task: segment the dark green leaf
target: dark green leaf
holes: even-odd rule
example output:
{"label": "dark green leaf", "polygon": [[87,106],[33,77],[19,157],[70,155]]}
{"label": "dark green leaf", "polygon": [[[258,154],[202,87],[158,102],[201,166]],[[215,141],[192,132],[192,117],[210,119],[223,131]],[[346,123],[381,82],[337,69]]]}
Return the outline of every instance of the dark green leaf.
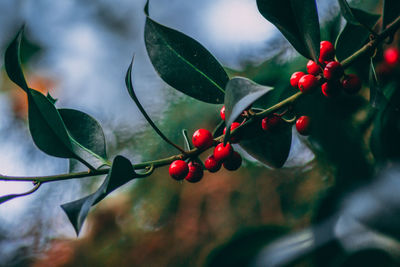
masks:
{"label": "dark green leaf", "polygon": [[160,76],[166,83],[178,90],[196,99],[209,103],[222,103],[224,96],[224,88],[229,79],[226,73],[222,67],[209,51],[208,51],[198,42],[182,33],[164,26],[147,17],[145,28],[145,42],[148,54],[153,65]]}
{"label": "dark green leaf", "polygon": [[360,25],[360,21],[357,19],[353,13],[352,9],[349,5],[346,0],[338,0],[340,8],[341,13],[344,18],[345,18],[347,22],[356,25]]}
{"label": "dark green leaf", "polygon": [[[370,34],[369,30],[364,27],[360,25],[355,25],[348,22],[338,37],[335,44],[336,50],[336,56],[339,61],[343,60],[351,55],[365,44]],[[379,15],[371,14],[360,10],[356,10],[359,17],[362,17],[368,27],[371,28],[375,25],[378,20],[380,16]],[[351,9],[355,11],[356,9]]]}
{"label": "dark green leaf", "polygon": [[[63,158],[76,158],[90,168],[98,168],[107,163],[103,158],[89,149],[84,147],[80,144],[69,134],[63,121],[58,111],[48,98],[36,90],[29,89],[28,93],[29,127],[34,142],[42,151],[50,155]],[[77,121],[73,123],[69,121],[69,125],[77,136],[77,132],[74,123],[79,124]],[[86,138],[85,142],[89,142]],[[86,120],[87,123],[90,120]],[[80,136],[82,140],[84,139]]]}
{"label": "dark green leaf", "polygon": [[29,89],[28,94],[28,111],[29,127],[33,140],[39,149],[48,154],[57,157],[68,158],[72,158],[75,156],[72,152],[72,144],[64,124],[55,106],[41,93],[33,89]]}
{"label": "dark green leaf", "polygon": [[392,22],[399,16],[400,12],[400,1],[396,0],[384,0],[383,10],[382,27],[384,30],[388,24],[389,25]]}
{"label": "dark green leaf", "polygon": [[62,208],[67,215],[75,230],[78,235],[83,224],[91,207],[99,202],[103,199],[110,193],[114,190],[128,182],[138,176],[135,172],[131,163],[129,160],[122,156],[117,156],[114,160],[111,168],[106,178],[103,183],[96,192],[88,196],[78,200],[61,205]]}
{"label": "dark green leaf", "polygon": [[25,91],[28,92],[28,86],[25,79],[21,66],[20,49],[22,36],[24,29],[24,25],[19,31],[16,36],[7,48],[5,54],[5,67],[7,74],[11,80],[19,86]]}
{"label": "dark green leaf", "polygon": [[297,51],[304,56],[318,62],[320,41],[320,33],[317,9],[316,4],[314,0],[281,0],[277,1],[261,0],[257,0],[257,5],[260,12],[266,19],[276,26]]}
{"label": "dark green leaf", "polygon": [[149,16],[149,0],[147,0],[145,5],[144,8],[144,12],[146,16]]}
{"label": "dark green leaf", "polygon": [[263,131],[261,127],[261,123],[260,121],[253,124],[246,128],[246,132],[242,135],[247,137],[240,140],[240,146],[249,154],[262,163],[270,167],[279,168],[283,166],[289,154],[290,149],[291,145],[292,133],[290,124],[285,124],[271,131]]}
{"label": "dark green leaf", "polygon": [[[93,118],[87,114],[77,110],[69,109],[58,109],[62,119],[71,137],[84,147],[88,149],[105,160],[107,158],[106,151],[106,146],[105,137],[102,128],[98,122]],[[104,161],[97,163],[91,163],[94,165],[100,166]],[[95,156],[94,159],[98,159]]]}
{"label": "dark green leaf", "polygon": [[260,98],[269,92],[273,89],[272,87],[264,86],[257,84],[250,80],[246,78],[240,77],[235,77],[229,81],[226,87],[225,100],[224,98],[225,112],[226,124],[229,125],[237,119],[242,112]]}
{"label": "dark green leaf", "polygon": [[144,109],[137,97],[134,90],[131,77],[132,75],[132,70],[134,59],[133,57],[132,60],[128,68],[125,78],[125,82],[128,92],[142,114],[150,125],[161,138],[168,143],[176,148],[178,148],[178,146],[177,146],[169,140],[155,124],[148,115],[146,111]]}

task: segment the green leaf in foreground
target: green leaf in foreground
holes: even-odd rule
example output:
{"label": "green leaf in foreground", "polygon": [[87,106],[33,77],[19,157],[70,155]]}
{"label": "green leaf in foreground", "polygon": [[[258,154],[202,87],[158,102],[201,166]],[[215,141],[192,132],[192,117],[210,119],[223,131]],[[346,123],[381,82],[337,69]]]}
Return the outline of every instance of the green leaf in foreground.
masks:
{"label": "green leaf in foreground", "polygon": [[317,62],[319,57],[320,36],[320,32],[318,16],[316,4],[314,0],[276,0],[272,1],[268,0],[257,0],[257,5],[260,12],[266,19],[276,26],[297,51],[304,56]]}
{"label": "green leaf in foreground", "polygon": [[235,77],[229,81],[226,87],[226,90],[224,102],[225,108],[226,124],[229,125],[237,119],[242,112],[260,98],[269,92],[273,89],[272,87],[260,85],[246,78],[240,77]]}
{"label": "green leaf in foreground", "polygon": [[5,69],[10,79],[19,86],[26,92],[29,90],[28,86],[25,79],[21,66],[20,51],[21,41],[24,30],[24,25],[18,32],[16,36],[7,48],[5,54]]}
{"label": "green leaf in foreground", "polygon": [[117,156],[114,160],[111,168],[106,178],[102,184],[97,191],[90,195],[81,199],[61,205],[62,208],[68,217],[75,230],[78,235],[85,220],[89,212],[91,207],[99,202],[103,199],[110,193],[119,187],[130,181],[138,176],[134,171],[132,164],[129,160],[122,156]]}
{"label": "green leaf in foreground", "polygon": [[[77,110],[71,109],[58,109],[62,119],[70,135],[80,144],[84,147],[88,149],[98,155],[104,159],[107,159],[106,149],[106,145],[104,133],[101,126],[94,118],[83,112]],[[75,164],[70,162],[70,171],[71,169],[71,165]],[[76,160],[70,159],[74,162]]]}
{"label": "green leaf in foreground", "polygon": [[378,108],[384,105],[385,97],[383,93],[379,84],[374,65],[372,58],[371,57],[370,62],[369,80],[370,94],[370,103],[374,108]]}
{"label": "green leaf in foreground", "polygon": [[213,56],[210,52],[205,49],[200,43],[188,36],[180,32],[159,24],[147,16],[145,28],[145,43],[148,54],[154,67],[162,79],[169,85],[185,94],[194,98],[205,102],[214,104],[223,103],[225,86],[229,79],[223,68]]}
{"label": "green leaf in foreground", "polygon": [[292,136],[291,125],[287,123],[277,128],[270,131],[263,131],[261,127],[261,121],[258,121],[247,127],[243,136],[247,137],[240,140],[240,146],[250,155],[262,163],[270,167],[279,168],[283,166],[286,161],[290,151]]}
{"label": "green leaf in foreground", "polygon": [[[342,31],[337,38],[335,46],[336,50],[336,56],[339,61],[341,61],[350,56],[356,51],[362,47],[367,41],[370,34],[369,30],[364,27],[360,25],[355,25],[348,22]],[[356,10],[358,17],[362,17],[364,22],[367,27],[372,28],[378,21],[380,16],[373,14],[365,12],[361,10],[352,9],[354,13]]]}

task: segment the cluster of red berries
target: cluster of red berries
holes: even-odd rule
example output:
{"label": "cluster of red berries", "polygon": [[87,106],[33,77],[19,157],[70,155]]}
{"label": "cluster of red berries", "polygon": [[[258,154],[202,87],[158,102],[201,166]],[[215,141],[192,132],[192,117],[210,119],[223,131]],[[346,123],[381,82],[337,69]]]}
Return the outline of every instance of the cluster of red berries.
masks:
{"label": "cluster of red berries", "polygon": [[307,70],[308,74],[299,71],[292,74],[290,81],[290,84],[295,88],[297,88],[304,93],[307,93],[312,91],[322,83],[321,87],[323,95],[329,98],[338,94],[342,89],[349,94],[355,94],[361,89],[362,83],[356,74],[350,74],[346,75],[343,68],[340,63],[334,60],[335,54],[335,50],[333,44],[328,41],[322,41],[320,44],[320,56],[318,62],[315,62],[311,60],[307,63]]}
{"label": "cluster of red berries", "polygon": [[[242,160],[240,154],[233,150],[233,148],[229,142],[225,145],[222,143],[217,144],[212,154],[204,161],[204,168],[213,173],[219,171],[222,165],[226,169],[232,171],[236,170],[241,166]],[[169,171],[170,176],[176,180],[182,180],[184,179],[189,182],[194,183],[199,182],[203,176],[203,165],[199,162],[192,160],[190,160],[188,164],[185,160],[176,160],[170,164]],[[192,141],[193,145],[198,149],[205,150],[213,146],[214,140],[211,132],[205,129],[199,129],[193,134]],[[233,126],[232,123],[231,130],[240,125]],[[237,137],[234,141],[238,142]]]}

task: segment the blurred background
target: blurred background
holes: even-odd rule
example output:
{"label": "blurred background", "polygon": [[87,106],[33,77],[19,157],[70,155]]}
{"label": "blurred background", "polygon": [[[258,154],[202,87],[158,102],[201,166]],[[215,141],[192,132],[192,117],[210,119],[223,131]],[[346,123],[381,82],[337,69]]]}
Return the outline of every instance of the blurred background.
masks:
{"label": "blurred background", "polygon": [[[221,171],[215,174],[206,173],[202,181],[196,184],[178,183],[169,178],[167,168],[158,169],[151,177],[130,183],[112,194],[92,210],[78,239],[59,205],[92,193],[102,180],[90,178],[45,184],[35,194],[7,202],[0,206],[0,266],[204,266],[216,249],[240,233],[264,232],[263,241],[308,226],[321,195],[335,183],[329,163],[315,159],[313,152],[304,144],[308,141],[293,134],[291,153],[284,169],[272,170],[247,157],[241,169],[235,172]],[[110,158],[120,153],[137,162],[168,156],[175,152],[153,132],[129,97],[124,84],[124,77],[131,58],[135,54],[133,80],[139,99],[157,125],[175,142],[182,144],[181,129],[186,128],[190,135],[198,128],[212,129],[219,123],[219,111],[221,107],[198,102],[168,87],[156,74],[147,56],[143,38],[145,16],[143,12],[145,0],[79,0],[0,0],[0,174],[14,176],[48,175],[67,172],[68,161],[47,156],[34,146],[27,127],[27,105],[25,93],[7,79],[3,66],[5,49],[22,24],[27,24],[22,48],[23,66],[29,86],[58,98],[57,106],[79,109],[96,118],[104,128]],[[274,61],[284,79],[288,81],[292,70],[305,65],[305,60],[300,58],[278,31],[258,13],[255,0],[208,0],[196,1],[174,0],[151,0],[150,5],[150,16],[162,24],[181,31],[202,43],[233,74],[245,75],[261,83],[268,83],[270,77],[262,71],[263,62]],[[322,26],[339,12],[336,1],[319,0],[318,5]],[[28,183],[0,182],[0,195],[27,191],[32,185]],[[289,60],[296,62],[296,67],[286,65]]]}

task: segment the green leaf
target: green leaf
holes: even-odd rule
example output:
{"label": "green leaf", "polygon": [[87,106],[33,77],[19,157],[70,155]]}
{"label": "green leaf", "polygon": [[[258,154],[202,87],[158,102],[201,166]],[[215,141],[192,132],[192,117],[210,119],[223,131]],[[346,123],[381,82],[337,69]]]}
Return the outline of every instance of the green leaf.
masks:
{"label": "green leaf", "polygon": [[316,4],[314,0],[257,0],[257,5],[260,12],[266,19],[276,26],[297,51],[304,56],[317,62],[319,57],[320,37],[320,32],[318,16]]}
{"label": "green leaf", "polygon": [[[351,55],[365,44],[371,32],[363,26],[359,25],[355,25],[348,22],[342,31],[337,38],[335,46],[336,50],[336,56],[339,61],[343,60]],[[358,17],[362,17],[364,22],[367,27],[372,28],[376,23],[379,20],[380,16],[375,14],[368,13],[361,10],[357,10],[353,8],[352,10],[357,12]]]}
{"label": "green leaf", "polygon": [[387,25],[388,25],[392,22],[399,16],[400,12],[400,1],[396,0],[384,0],[382,19],[382,29],[385,29]]}
{"label": "green leaf", "polygon": [[215,104],[223,102],[225,86],[229,79],[223,68],[213,56],[210,52],[205,49],[200,43],[188,36],[180,32],[164,26],[147,17],[145,28],[145,43],[148,54],[154,67],[162,79],[168,84],[179,91],[196,99],[202,101]]}
{"label": "green leaf", "polygon": [[131,77],[132,75],[132,69],[134,60],[134,56],[128,68],[125,78],[125,83],[129,94],[139,109],[142,114],[150,125],[161,138],[169,144],[173,146],[179,150],[177,145],[176,145],[165,136],[162,132],[155,124],[144,109],[137,97],[134,90]]}
{"label": "green leaf", "polygon": [[273,89],[272,87],[259,85],[252,81],[246,78],[240,77],[235,77],[229,81],[226,87],[226,91],[224,100],[226,124],[229,125],[235,121],[246,108],[247,108],[260,98],[265,95]]}
{"label": "green leaf", "polygon": [[72,144],[64,124],[55,106],[41,93],[33,89],[29,89],[28,94],[28,112],[29,128],[34,142],[39,149],[48,154],[56,157],[67,158],[74,158],[75,156],[72,152]]}
{"label": "green leaf", "polygon": [[24,31],[24,25],[18,32],[16,36],[7,48],[5,54],[5,67],[7,74],[11,80],[19,86],[26,92],[28,91],[28,86],[25,79],[21,66],[20,49],[22,36]]}
{"label": "green leaf", "polygon": [[106,178],[102,184],[97,191],[90,195],[81,199],[61,205],[62,208],[68,217],[78,235],[83,224],[90,210],[90,208],[99,202],[103,199],[110,193],[119,187],[139,176],[135,172],[131,163],[129,160],[122,156],[117,156],[114,160],[111,168]]}
{"label": "green leaf", "polygon": [[345,18],[347,22],[356,25],[361,25],[361,24],[358,18],[357,19],[354,13],[353,15],[353,10],[349,5],[346,0],[338,0],[340,8],[341,13],[344,18]]}
{"label": "green leaf", "polygon": [[[77,159],[91,169],[95,169],[107,163],[103,158],[89,149],[84,147],[75,140],[69,133],[58,111],[48,98],[41,93],[33,89],[29,89],[28,94],[28,115],[30,131],[34,142],[40,150],[48,154],[56,157],[67,158],[73,158]],[[75,127],[74,123],[78,124],[80,122],[68,122],[73,131]],[[83,139],[81,135],[79,139]]]}
{"label": "green leaf", "polygon": [[290,151],[292,136],[291,125],[287,123],[277,128],[270,131],[263,131],[261,127],[261,121],[257,121],[245,129],[243,134],[246,138],[241,139],[240,146],[250,155],[262,163],[270,167],[279,168],[283,166],[286,161]]}
{"label": "green leaf", "polygon": [[[100,124],[93,118],[87,114],[77,110],[71,109],[58,109],[62,119],[71,137],[84,147],[88,149],[98,156],[94,156],[93,158],[96,162],[99,156],[104,159],[107,159],[106,149],[106,145],[104,133]],[[96,163],[91,163],[98,166],[100,166],[105,162],[103,161]]]}

